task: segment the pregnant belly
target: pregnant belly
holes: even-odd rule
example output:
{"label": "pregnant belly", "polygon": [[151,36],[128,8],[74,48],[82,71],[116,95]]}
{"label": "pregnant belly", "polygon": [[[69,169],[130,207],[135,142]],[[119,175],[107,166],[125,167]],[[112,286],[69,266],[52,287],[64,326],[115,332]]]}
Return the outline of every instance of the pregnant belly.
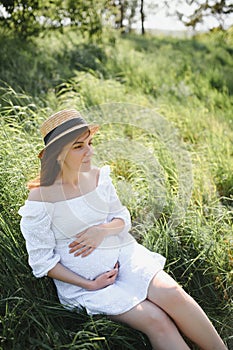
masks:
{"label": "pregnant belly", "polygon": [[117,236],[110,236],[105,239],[101,245],[97,248],[89,255],[85,257],[78,256],[74,256],[74,253],[69,254],[69,248],[67,243],[64,245],[58,245],[56,249],[56,253],[60,255],[61,259],[60,261],[64,266],[68,268],[72,271],[85,278],[93,280],[99,275],[112,269],[118,260],[120,252],[119,239]]}

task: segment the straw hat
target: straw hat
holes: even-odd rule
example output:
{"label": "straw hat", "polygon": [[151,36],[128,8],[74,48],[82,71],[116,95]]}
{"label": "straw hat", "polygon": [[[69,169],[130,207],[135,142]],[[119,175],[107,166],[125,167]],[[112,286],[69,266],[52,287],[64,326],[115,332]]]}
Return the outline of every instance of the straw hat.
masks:
{"label": "straw hat", "polygon": [[46,120],[44,122],[41,126],[40,130],[44,141],[45,146],[43,150],[39,153],[38,157],[41,158],[45,149],[50,145],[59,139],[63,136],[75,130],[80,129],[86,127],[90,130],[91,134],[93,134],[99,129],[98,125],[91,125],[86,122],[78,111],[74,109],[68,110],[63,110],[56,113],[52,115]]}

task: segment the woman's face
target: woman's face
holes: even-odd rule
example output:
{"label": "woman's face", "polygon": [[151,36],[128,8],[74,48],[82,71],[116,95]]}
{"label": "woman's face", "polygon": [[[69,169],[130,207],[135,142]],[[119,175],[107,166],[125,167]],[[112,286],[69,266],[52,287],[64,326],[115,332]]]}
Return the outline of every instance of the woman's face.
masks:
{"label": "woman's face", "polygon": [[86,172],[91,169],[91,159],[93,154],[92,141],[93,136],[86,132],[75,140],[66,145],[62,150],[58,158],[62,170],[79,171]]}

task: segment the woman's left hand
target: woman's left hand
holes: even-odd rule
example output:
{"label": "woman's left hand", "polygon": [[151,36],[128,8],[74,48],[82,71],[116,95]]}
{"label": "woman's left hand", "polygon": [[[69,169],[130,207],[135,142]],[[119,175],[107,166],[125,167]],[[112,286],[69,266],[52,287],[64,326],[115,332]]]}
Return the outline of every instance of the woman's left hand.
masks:
{"label": "woman's left hand", "polygon": [[92,253],[101,243],[103,240],[105,236],[105,232],[103,228],[101,228],[101,225],[97,225],[91,227],[80,233],[76,235],[76,239],[71,243],[69,244],[69,248],[71,248],[68,253],[72,253],[77,252],[73,255],[75,256],[80,256],[85,257]]}

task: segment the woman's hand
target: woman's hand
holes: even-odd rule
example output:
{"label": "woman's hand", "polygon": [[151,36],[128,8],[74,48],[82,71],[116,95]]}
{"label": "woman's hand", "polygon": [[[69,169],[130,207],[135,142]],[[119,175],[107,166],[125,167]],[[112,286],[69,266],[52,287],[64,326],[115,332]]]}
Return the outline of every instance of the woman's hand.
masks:
{"label": "woman's hand", "polygon": [[91,281],[90,286],[88,289],[89,290],[96,290],[104,288],[114,283],[116,278],[118,274],[119,267],[119,263],[117,262],[112,270],[109,271],[98,276],[95,280]]}
{"label": "woman's hand", "polygon": [[71,248],[68,253],[72,253],[77,252],[73,255],[75,256],[80,256],[85,257],[92,253],[102,242],[105,237],[106,233],[106,229],[102,228],[101,229],[101,225],[95,225],[76,235],[76,239],[71,243],[69,244],[69,248]]}

